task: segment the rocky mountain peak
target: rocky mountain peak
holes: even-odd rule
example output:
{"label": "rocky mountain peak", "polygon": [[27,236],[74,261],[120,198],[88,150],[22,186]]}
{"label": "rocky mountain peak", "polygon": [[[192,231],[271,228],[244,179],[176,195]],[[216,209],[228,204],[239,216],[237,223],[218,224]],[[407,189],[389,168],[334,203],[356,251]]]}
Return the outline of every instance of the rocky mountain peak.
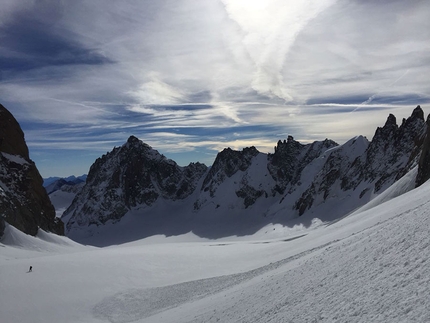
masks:
{"label": "rocky mountain peak", "polygon": [[24,134],[20,126],[17,121],[14,117],[4,106],[0,104],[0,151],[13,155],[17,155],[29,160],[29,153],[28,148],[25,142]]}
{"label": "rocky mountain peak", "polygon": [[327,149],[337,146],[338,144],[331,140],[327,139],[323,141],[317,141],[311,144],[302,144],[294,139],[292,136],[288,136],[287,140],[282,141],[278,141],[274,154],[269,154],[268,159],[268,169],[274,180],[278,183],[274,191],[283,194],[288,185],[297,183],[305,166]]}
{"label": "rocky mountain peak", "polygon": [[127,143],[133,144],[134,143],[139,143],[140,140],[136,137],[132,135],[128,138]]}
{"label": "rocky mountain peak", "polygon": [[421,154],[418,165],[418,173],[416,179],[416,187],[420,186],[428,180],[430,179],[430,114],[429,114],[426,121],[426,133],[425,138],[423,142],[423,146]]}
{"label": "rocky mountain peak", "polygon": [[283,141],[279,140],[276,147],[275,146],[275,151],[273,155],[271,155],[271,163],[274,165],[287,165],[287,164],[291,165],[299,154],[305,145],[304,145],[299,142],[294,140],[293,136],[288,136],[288,139]]}
{"label": "rocky mountain peak", "polygon": [[225,171],[227,177],[231,177],[233,174],[239,170],[245,170],[249,165],[253,157],[259,153],[257,149],[253,147],[247,147],[240,151],[235,151],[230,148],[226,148],[218,154],[211,169],[211,173],[215,172],[221,169]]}
{"label": "rocky mountain peak", "polygon": [[393,125],[397,127],[396,117],[392,114],[389,114],[389,115],[386,122],[384,126],[384,128],[387,127],[393,126]]}
{"label": "rocky mountain peak", "polygon": [[132,135],[128,138],[126,143],[123,146],[123,148],[130,149],[137,149],[143,151],[147,151],[152,150],[152,147],[138,139],[138,138]]}
{"label": "rocky mountain peak", "polygon": [[420,127],[425,123],[424,114],[424,113],[420,106],[418,105],[413,111],[411,115],[411,116],[406,119],[403,119],[400,128],[409,129],[413,128]]}
{"label": "rocky mountain peak", "polygon": [[213,164],[205,178],[202,186],[202,190],[206,191],[210,190],[211,196],[213,196],[219,184],[223,182],[227,178],[233,176],[236,172],[241,171],[245,171],[250,165],[254,157],[260,153],[254,146],[245,148],[241,151],[235,151],[230,148],[226,148],[218,154]]}
{"label": "rocky mountain peak", "polygon": [[180,167],[173,161],[167,158],[134,136],[130,136],[125,144],[114,149],[96,160],[90,168],[85,186],[78,194],[72,204],[63,214],[63,218],[71,218],[67,225],[68,230],[74,226],[84,224],[89,225],[94,224],[98,225],[103,224],[110,220],[118,221],[131,209],[140,205],[152,206],[158,199],[180,200],[187,197],[195,190],[197,183],[208,168],[203,164],[193,163],[186,167]]}
{"label": "rocky mountain peak", "polygon": [[0,105],[0,237],[2,234],[3,220],[20,230],[31,235],[36,235],[39,227],[46,231],[53,232],[59,234],[64,234],[64,230],[63,223],[55,217],[55,210],[43,185],[43,180],[33,161],[29,157],[28,148],[25,142],[24,134],[18,122],[13,116],[4,106]]}
{"label": "rocky mountain peak", "polygon": [[374,185],[375,192],[379,192],[383,187],[391,184],[402,176],[409,170],[412,165],[416,165],[421,149],[425,131],[425,126],[422,109],[418,106],[407,119],[403,120],[400,126],[388,121],[394,119],[390,115],[383,128],[377,128],[376,132],[365,153],[356,164],[361,166],[359,171],[366,180],[373,180],[378,179]]}
{"label": "rocky mountain peak", "polygon": [[411,117],[412,118],[416,118],[422,121],[424,121],[424,112],[420,106],[419,104],[413,111]]}

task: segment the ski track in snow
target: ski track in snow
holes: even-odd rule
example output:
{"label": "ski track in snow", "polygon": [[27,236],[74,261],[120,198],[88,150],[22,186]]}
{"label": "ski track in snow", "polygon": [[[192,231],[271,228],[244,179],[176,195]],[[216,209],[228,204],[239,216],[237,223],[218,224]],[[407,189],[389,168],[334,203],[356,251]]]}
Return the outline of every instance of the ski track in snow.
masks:
{"label": "ski track in snow", "polygon": [[[332,241],[323,245],[262,267],[242,273],[187,282],[158,288],[129,290],[106,298],[94,308],[94,315],[98,318],[107,320],[113,323],[140,322],[174,322],[201,322],[430,322],[428,291],[430,284],[430,270],[428,258],[422,252],[430,247],[427,214],[421,215],[411,211],[386,220],[343,239]],[[408,222],[407,217],[420,217],[418,221]],[[397,228],[395,234],[386,228]]]}
{"label": "ski track in snow", "polygon": [[[300,265],[285,270],[281,266],[269,267],[261,272],[260,281],[220,295],[225,300],[208,302],[217,305],[207,307],[192,319],[179,320],[175,322],[346,322],[430,322],[430,300],[428,296],[430,285],[430,262],[427,256],[430,245],[428,213],[420,215],[412,211],[379,223],[375,226],[341,240],[321,247],[323,251],[306,258],[303,253],[296,258],[303,261]],[[419,221],[409,222],[407,217],[419,217]],[[395,234],[386,227],[397,227]],[[157,318],[153,322],[163,322]]]}
{"label": "ski track in snow", "polygon": [[256,269],[241,273],[187,282],[163,287],[147,289],[135,289],[124,292],[118,293],[111,297],[106,298],[94,308],[94,316],[106,319],[113,323],[121,323],[132,322],[142,318],[148,317],[170,308],[176,307],[184,303],[205,297],[217,293],[275,269],[283,265],[329,245],[335,241],[329,243],[287,258]]}

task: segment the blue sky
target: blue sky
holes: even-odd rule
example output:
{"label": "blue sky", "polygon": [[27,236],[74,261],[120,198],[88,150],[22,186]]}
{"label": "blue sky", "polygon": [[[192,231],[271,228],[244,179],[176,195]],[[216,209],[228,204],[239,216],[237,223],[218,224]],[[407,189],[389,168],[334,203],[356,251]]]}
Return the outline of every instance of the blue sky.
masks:
{"label": "blue sky", "polygon": [[416,105],[420,103],[427,116],[430,99],[430,3],[426,1],[347,1],[223,0],[201,1],[192,0],[138,1],[89,0],[85,1],[30,1],[3,0],[0,16],[0,102],[13,113],[22,126],[30,152],[43,177],[86,174],[95,159],[125,142],[130,135],[134,135],[180,165],[200,161],[210,166],[219,151],[227,147],[238,149],[254,145],[262,152],[272,152],[277,141],[290,135],[304,143],[329,138],[342,143],[356,135],[364,135],[371,139],[377,126],[383,125],[390,112],[399,119],[408,117]]}

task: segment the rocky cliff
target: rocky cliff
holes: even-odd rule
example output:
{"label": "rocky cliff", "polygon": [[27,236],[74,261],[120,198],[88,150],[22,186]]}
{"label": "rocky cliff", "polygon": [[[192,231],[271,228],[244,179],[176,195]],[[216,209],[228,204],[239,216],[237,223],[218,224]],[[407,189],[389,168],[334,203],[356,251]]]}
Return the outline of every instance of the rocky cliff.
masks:
{"label": "rocky cliff", "polygon": [[43,180],[38,171],[35,164],[29,157],[28,147],[25,142],[24,134],[20,126],[14,117],[4,106],[0,105],[0,232],[1,237],[5,221],[20,230],[28,234],[36,235],[39,227],[44,230],[60,234],[64,234],[64,230],[63,223],[55,217],[55,211],[43,186]]}
{"label": "rocky cliff", "polygon": [[430,179],[430,114],[426,121],[426,132],[424,136],[419,139],[423,142],[422,147],[421,154],[417,154],[417,158],[419,157],[418,169],[418,173],[416,179],[416,187],[420,186],[425,182]]}
{"label": "rocky cliff", "polygon": [[159,199],[180,200],[189,196],[196,188],[197,182],[207,169],[205,165],[198,163],[192,163],[186,167],[181,167],[132,135],[124,145],[97,159],[90,169],[87,179],[86,184],[63,215],[65,219],[70,218],[67,224],[68,231],[74,226],[102,225],[108,221],[118,221],[132,208],[142,204],[150,206]]}
{"label": "rocky cliff", "polygon": [[397,125],[395,117],[390,113],[384,126],[377,129],[371,143],[362,137],[356,137],[337,149],[328,152],[323,156],[326,160],[321,170],[315,177],[312,183],[302,195],[295,205],[301,216],[308,209],[310,209],[315,201],[324,201],[345,196],[354,197],[367,202],[370,195],[375,195],[386,189],[413,167],[417,165],[426,131],[426,127],[422,109],[418,106],[409,118],[403,120],[401,126]]}

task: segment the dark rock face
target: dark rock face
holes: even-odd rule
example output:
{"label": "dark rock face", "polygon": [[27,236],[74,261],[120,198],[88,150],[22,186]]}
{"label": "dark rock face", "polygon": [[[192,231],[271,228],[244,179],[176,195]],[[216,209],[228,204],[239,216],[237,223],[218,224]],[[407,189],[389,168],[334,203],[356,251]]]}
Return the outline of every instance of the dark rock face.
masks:
{"label": "dark rock face", "polygon": [[28,148],[25,142],[24,134],[21,128],[16,120],[13,116],[5,107],[0,104],[0,151],[8,154],[21,156],[23,158],[29,160],[29,153]]}
{"label": "dark rock face", "polygon": [[319,156],[325,151],[330,148],[336,147],[338,144],[331,140],[327,139],[323,141],[315,141],[314,143],[306,145],[300,143],[294,140],[293,136],[288,136],[287,141],[278,141],[274,154],[268,154],[268,169],[272,177],[277,183],[273,193],[277,192],[281,194],[285,192],[286,188],[290,185],[295,185],[299,180],[302,172],[306,165]]}
{"label": "dark rock face", "polygon": [[0,239],[3,236],[5,228],[5,222],[3,217],[0,217]]}
{"label": "dark rock face", "polygon": [[109,153],[97,159],[90,169],[85,185],[65,212],[62,218],[71,217],[67,225],[68,230],[74,225],[103,224],[110,220],[117,221],[129,210],[134,207],[142,204],[150,206],[159,199],[181,200],[189,196],[195,189],[198,181],[206,171],[207,167],[201,163],[191,164],[186,167],[180,167],[173,161],[166,158],[155,150],[132,135],[123,146],[115,148]]}
{"label": "dark rock face", "polygon": [[235,192],[237,197],[242,198],[245,208],[247,208],[255,203],[257,199],[264,195],[267,197],[267,192],[261,189],[257,189],[252,186],[247,184],[248,183],[244,183],[240,189]]}
{"label": "dark rock face", "polygon": [[416,187],[417,187],[421,185],[429,179],[430,179],[430,114],[427,118],[426,124],[427,128],[426,135],[423,144],[422,152],[420,158],[418,166],[418,172],[416,180]]}
{"label": "dark rock face", "polygon": [[402,123],[398,128],[394,116],[390,115],[384,127],[377,129],[365,156],[361,159],[363,176],[367,179],[371,179],[380,178],[376,185],[376,192],[387,182],[391,183],[393,179],[397,180],[407,172],[412,163],[416,163],[417,152],[414,148],[419,148],[418,151],[421,151],[422,140],[425,130],[424,113],[419,105],[414,110],[411,116],[407,120],[403,119]]}
{"label": "dark rock face", "polygon": [[255,147],[249,147],[251,148],[246,148],[241,151],[235,151],[229,148],[224,149],[223,151],[218,154],[213,165],[204,180],[202,188],[203,191],[209,191],[212,198],[217,190],[219,184],[223,182],[227,178],[229,178],[237,172],[246,170],[251,164],[252,160],[259,152]]}
{"label": "dark rock face", "polygon": [[[240,172],[240,181],[234,185],[235,187],[234,195],[243,200],[243,204],[246,208],[255,203],[256,200],[263,195],[268,195],[263,189],[253,187],[249,182],[247,171],[252,164],[255,157],[261,153],[254,147],[243,148],[243,151],[235,151],[229,148],[227,148],[218,154],[213,165],[207,174],[203,182],[199,199],[194,204],[194,211],[199,210],[202,205],[209,201],[206,197],[207,193],[209,193],[209,200],[215,197],[216,193],[224,182],[229,181],[231,177]],[[217,207],[219,207],[220,203],[217,203]]]}
{"label": "dark rock face", "polygon": [[325,201],[332,196],[337,195],[339,191],[346,191],[351,189],[351,182],[356,176],[350,174],[356,163],[356,159],[364,153],[369,143],[366,138],[359,136],[352,139],[343,145],[327,151],[319,157],[320,167],[316,169],[316,174],[312,176],[311,182],[303,192],[300,197],[295,203],[294,208],[302,215],[313,206],[315,200]]}
{"label": "dark rock face", "polygon": [[38,171],[33,161],[30,160],[27,146],[24,139],[24,135],[18,123],[9,111],[0,104],[0,213],[5,221],[27,234],[36,235],[39,227],[47,231],[53,232],[57,234],[64,234],[64,230],[63,223],[55,217],[55,211],[43,186],[43,180]]}
{"label": "dark rock face", "polygon": [[[422,109],[418,106],[409,118],[403,121],[399,127],[396,123],[396,119],[391,113],[384,126],[377,129],[371,142],[365,145],[361,144],[357,145],[357,139],[344,144],[341,149],[335,150],[330,153],[321,171],[316,177],[312,185],[302,195],[295,205],[300,215],[312,207],[312,204],[320,195],[324,201],[331,196],[330,192],[335,187],[335,183],[339,181],[341,190],[346,191],[353,191],[360,187],[360,193],[359,198],[361,198],[368,192],[378,193],[392,184],[401,177],[416,164],[420,155],[423,139],[426,127],[424,122]],[[351,151],[357,152],[351,155]]]}
{"label": "dark rock face", "polygon": [[[212,204],[218,207],[227,203],[224,199],[216,196],[216,191],[229,190],[234,186],[233,194],[242,201],[241,206],[246,209],[260,201],[270,198],[280,199],[280,195],[287,194],[294,191],[301,185],[300,178],[305,167],[326,150],[338,146],[335,142],[330,140],[318,141],[311,144],[302,144],[294,140],[290,135],[287,140],[279,141],[275,149],[275,154],[261,154],[255,147],[246,148],[241,151],[233,151],[229,147],[218,154],[213,166],[206,177],[198,199],[194,205],[194,211],[200,210],[202,206]],[[234,202],[230,202],[229,208],[234,208]]]}

